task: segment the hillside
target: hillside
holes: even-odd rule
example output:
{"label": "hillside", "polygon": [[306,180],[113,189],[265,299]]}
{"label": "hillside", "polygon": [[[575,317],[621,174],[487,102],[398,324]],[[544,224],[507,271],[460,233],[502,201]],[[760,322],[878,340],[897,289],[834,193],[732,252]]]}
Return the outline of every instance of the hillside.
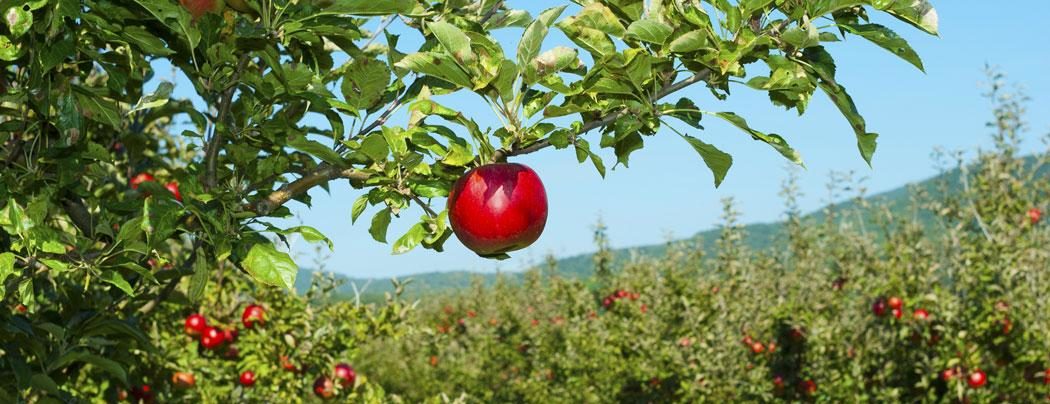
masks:
{"label": "hillside", "polygon": [[[464,271],[420,273],[407,278],[413,280],[407,295],[414,297],[435,293],[441,293],[463,289],[476,279],[486,284],[492,284],[500,275],[512,283],[520,280],[523,272],[483,273]],[[942,185],[946,184],[949,193],[961,187],[959,170],[955,169],[922,181],[906,185],[866,197],[865,202],[871,205],[885,206],[891,211],[898,214],[910,213],[910,196],[917,192],[936,196],[942,192]],[[743,226],[746,233],[745,244],[751,249],[765,249],[773,245],[785,233],[784,222],[747,224]],[[347,282],[340,290],[340,296],[353,298],[352,282],[360,288],[367,285],[362,299],[369,301],[381,299],[384,293],[394,290],[390,280],[382,278],[369,279],[357,278],[344,278]],[[593,253],[589,253],[557,259],[557,271],[562,277],[580,279],[592,275]],[[612,250],[616,263],[623,264],[633,254],[644,256],[656,256],[664,253],[668,243],[655,244],[616,249]],[[699,242],[708,256],[713,255],[722,228],[714,228],[674,242]],[[803,221],[824,221],[828,211],[848,211],[858,203],[855,199],[851,199],[818,209],[803,216]],[[301,291],[309,284],[310,270],[302,270],[297,283]],[[930,212],[919,212],[919,221],[926,222],[932,219]],[[1035,158],[1029,157],[1033,163]]]}

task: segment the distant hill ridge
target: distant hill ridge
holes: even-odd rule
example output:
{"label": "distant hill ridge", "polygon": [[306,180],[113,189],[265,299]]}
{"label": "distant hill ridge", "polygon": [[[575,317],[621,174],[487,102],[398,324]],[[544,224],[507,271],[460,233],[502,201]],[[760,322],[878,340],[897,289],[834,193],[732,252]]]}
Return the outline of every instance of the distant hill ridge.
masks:
{"label": "distant hill ridge", "polygon": [[[476,277],[486,284],[492,284],[500,275],[510,282],[520,281],[524,271],[500,272],[447,271],[422,273],[400,278],[402,280],[413,279],[406,292],[409,297],[460,290],[469,286]],[[953,193],[961,189],[960,170],[954,169],[919,182],[909,184],[864,198],[869,204],[885,206],[893,213],[906,213],[910,207],[909,201],[913,191],[923,192],[933,197],[940,195],[942,181],[946,181],[948,193]],[[785,232],[785,222],[755,223],[742,226],[746,234],[744,242],[749,248],[760,250],[773,246],[777,239],[781,239]],[[365,287],[362,299],[372,301],[382,298],[384,292],[390,292],[394,289],[389,278],[353,278],[337,275],[348,282],[338,291],[342,297],[353,297],[354,292],[351,283],[356,283],[359,290]],[[557,274],[567,278],[585,279],[593,273],[593,253],[586,253],[559,259],[557,263]],[[645,256],[658,256],[664,254],[669,243],[613,249],[614,263],[621,265],[634,254]],[[722,229],[718,227],[670,243],[699,240],[708,256],[713,254]],[[804,221],[824,221],[828,205],[803,216]],[[310,284],[311,270],[302,269],[297,279],[297,288],[303,290]],[[832,205],[834,211],[848,210],[856,205],[855,197]],[[917,220],[930,221],[933,215],[924,211]],[[1034,163],[1035,157],[1027,157],[1028,161]],[[1050,173],[1042,173],[1041,177]]]}

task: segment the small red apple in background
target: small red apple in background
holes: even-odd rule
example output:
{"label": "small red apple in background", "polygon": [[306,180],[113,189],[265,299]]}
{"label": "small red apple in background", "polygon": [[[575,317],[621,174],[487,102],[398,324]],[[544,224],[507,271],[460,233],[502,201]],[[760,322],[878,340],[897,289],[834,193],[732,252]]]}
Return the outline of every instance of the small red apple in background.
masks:
{"label": "small red apple in background", "polygon": [[901,319],[903,314],[902,310],[898,308],[895,308],[891,310],[893,317],[895,317],[897,319]]}
{"label": "small red apple in background", "polygon": [[872,310],[875,315],[879,317],[884,316],[886,312],[886,308],[887,308],[885,299],[880,297],[873,302],[872,306]]}
{"label": "small red apple in background", "polygon": [[185,389],[193,387],[195,384],[195,377],[192,373],[186,372],[175,372],[172,376],[172,383],[176,388]]}
{"label": "small red apple in background", "polygon": [[202,331],[200,338],[200,342],[203,347],[207,349],[215,349],[222,345],[225,341],[225,336],[223,332],[217,328],[209,326]]}
{"label": "small red apple in background", "polygon": [[538,174],[525,165],[513,163],[497,163],[478,167],[464,174],[454,185],[448,199],[450,225],[458,239],[468,248],[482,256],[498,255],[527,247],[537,240],[542,233],[547,219],[548,209],[546,193]]}
{"label": "small red apple in background", "polygon": [[353,386],[356,379],[356,374],[353,368],[348,364],[344,363],[340,363],[335,366],[334,370],[334,374],[335,378],[340,384],[343,387]]}
{"label": "small red apple in background", "polygon": [[186,317],[184,324],[186,334],[194,337],[202,335],[208,326],[205,317],[198,313],[193,313]]}
{"label": "small red apple in background", "polygon": [[182,199],[178,184],[178,183],[173,181],[166,184],[165,187],[167,190],[173,194],[173,196],[177,201],[182,202]]}
{"label": "small red apple in background", "polygon": [[180,0],[180,4],[189,11],[194,20],[199,18],[209,12],[217,14],[221,13],[225,5],[224,0]]}
{"label": "small red apple in background", "polygon": [[955,378],[957,374],[956,370],[949,368],[950,369],[946,369],[941,373],[941,377],[944,381],[948,382]]}
{"label": "small red apple in background", "polygon": [[280,357],[280,363],[282,368],[287,371],[293,372],[297,372],[298,370],[297,366],[292,362],[288,356],[282,355]]}
{"label": "small red apple in background", "polygon": [[430,366],[435,367],[438,365],[439,361],[438,356],[434,355],[432,355],[429,360]]}
{"label": "small red apple in background", "polygon": [[238,330],[230,328],[223,330],[223,336],[224,342],[231,343],[235,342],[238,337]]}
{"label": "small red apple in background", "polygon": [[135,190],[139,189],[139,185],[145,182],[150,182],[155,181],[155,177],[148,173],[139,173],[130,179],[130,187]]}
{"label": "small red apple in background", "polygon": [[893,296],[888,299],[888,306],[892,309],[902,309],[903,307],[903,300],[897,296]]}
{"label": "small red apple in background", "polygon": [[25,305],[21,304],[17,304],[14,309],[17,313],[22,314],[26,313],[27,312],[27,308]]}
{"label": "small red apple in background", "polygon": [[784,386],[784,379],[783,377],[779,375],[775,375],[773,379],[773,383],[775,388],[779,390],[783,388]]}
{"label": "small red apple in background", "polygon": [[240,374],[239,379],[240,384],[246,387],[252,387],[256,382],[256,376],[254,372],[249,370],[250,371],[245,371]]}
{"label": "small red apple in background", "polygon": [[817,386],[815,382],[811,379],[807,379],[800,382],[800,389],[803,393],[807,395],[811,395],[815,394],[817,390]]}
{"label": "small red apple in background", "polygon": [[328,399],[334,396],[335,391],[335,387],[333,381],[329,378],[325,376],[319,376],[315,381],[313,385],[313,390],[316,396],[322,399]]}
{"label": "small red apple in background", "polygon": [[1004,318],[1001,322],[1002,324],[1003,334],[1009,334],[1012,330],[1012,321],[1008,318]]}
{"label": "small red apple in background", "polygon": [[927,310],[920,308],[913,311],[913,318],[916,320],[921,321],[925,321],[929,318],[929,314]]}
{"label": "small red apple in background", "polygon": [[131,396],[134,402],[152,403],[154,399],[154,395],[151,388],[148,384],[145,384],[133,387],[131,391]]}
{"label": "small red apple in background", "polygon": [[987,377],[985,373],[979,369],[975,369],[969,373],[967,378],[967,382],[970,387],[975,389],[983,387],[987,381]]}
{"label": "small red apple in background", "polygon": [[1044,372],[1044,381],[1043,379],[1044,384],[1046,384],[1050,385],[1050,369],[1046,369]]}
{"label": "small red apple in background", "polygon": [[1038,208],[1032,208],[1027,211],[1027,216],[1029,223],[1034,225],[1040,222],[1043,214],[1042,210]]}
{"label": "small red apple in background", "polygon": [[750,348],[753,354],[759,354],[763,353],[766,349],[764,345],[760,342],[754,342]]}
{"label": "small red apple in background", "polygon": [[245,328],[253,328],[257,322],[260,323],[265,324],[265,310],[262,306],[255,304],[250,304],[245,309],[242,315],[242,322]]}

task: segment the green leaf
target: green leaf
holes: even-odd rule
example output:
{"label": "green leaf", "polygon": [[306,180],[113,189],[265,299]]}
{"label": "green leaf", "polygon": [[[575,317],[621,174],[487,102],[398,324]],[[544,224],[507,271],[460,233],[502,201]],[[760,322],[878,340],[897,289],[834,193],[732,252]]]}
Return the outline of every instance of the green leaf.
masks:
{"label": "green leaf", "polygon": [[247,272],[256,280],[264,284],[281,287],[290,290],[294,287],[295,281],[299,268],[287,253],[279,251],[270,243],[259,243],[252,246],[247,255],[241,263]]}
{"label": "green leaf", "polygon": [[781,39],[797,49],[803,49],[819,45],[820,41],[819,37],[819,33],[815,26],[810,22],[806,21],[802,26],[793,27],[789,29],[781,35]]}
{"label": "green leaf", "polygon": [[698,139],[687,135],[681,135],[700,155],[703,160],[712,172],[714,177],[714,181],[716,188],[720,186],[732,164],[732,156],[720,150],[714,146]]}
{"label": "green leaf", "polygon": [[826,93],[850,124],[855,133],[858,143],[858,148],[862,156],[869,166],[877,147],[877,140],[878,134],[867,132],[865,119],[860,115],[852,98],[847,92],[845,88],[839,85],[829,83],[822,80],[819,85],[821,89]]}
{"label": "green leaf", "polygon": [[427,24],[427,26],[435,36],[440,44],[448,51],[459,64],[462,67],[466,70],[477,61],[477,57],[471,49],[471,40],[461,29],[445,21],[438,21]]}
{"label": "green leaf", "polygon": [[352,210],[351,214],[352,224],[356,223],[356,221],[364,211],[367,206],[368,198],[367,194],[356,199],[352,206]]}
{"label": "green leaf", "polygon": [[4,13],[3,18],[13,38],[18,38],[28,32],[32,25],[33,21],[33,14],[29,11],[24,9],[21,4],[7,9]]}
{"label": "green leaf", "polygon": [[872,0],[871,3],[873,7],[887,12],[899,19],[908,23],[932,35],[938,35],[938,15],[931,3],[927,0]]}
{"label": "green leaf", "polygon": [[116,104],[79,86],[73,86],[78,103],[85,113],[91,113],[90,118],[98,122],[104,123],[114,128],[121,128],[121,115]]}
{"label": "green leaf", "polygon": [[768,134],[752,129],[747,123],[745,119],[731,112],[716,112],[714,114],[748,133],[755,139],[763,142],[769,145],[790,161],[804,167],[804,164],[800,154],[792,148],[787,143],[781,136],[774,134]]}
{"label": "green leaf", "polygon": [[664,44],[669,36],[673,33],[674,28],[668,24],[655,20],[649,18],[635,21],[627,28],[627,37],[634,38],[643,41],[660,45]]}
{"label": "green leaf", "polygon": [[334,246],[332,241],[317,229],[309,226],[297,226],[284,230],[284,234],[298,233],[308,242],[314,243],[321,242],[326,243],[330,250],[334,250]]}
{"label": "green leaf", "polygon": [[680,120],[695,128],[704,129],[700,124],[702,118],[702,114],[695,103],[691,100],[683,97],[674,105],[671,112],[666,114]]}
{"label": "green leaf", "polygon": [[536,57],[528,66],[526,73],[526,82],[530,84],[534,83],[540,78],[566,69],[579,67],[582,64],[578,58],[577,50],[563,46],[559,46],[545,52]]}
{"label": "green leaf", "polygon": [[386,243],[387,230],[391,221],[391,209],[388,207],[376,213],[372,220],[369,232],[375,240],[382,243]]}
{"label": "green leaf", "polygon": [[318,158],[330,164],[341,167],[344,163],[344,159],[335,151],[329,147],[315,141],[306,138],[306,136],[294,136],[288,140],[288,146],[305,153]]}
{"label": "green leaf", "polygon": [[354,60],[349,66],[341,84],[341,91],[346,103],[359,110],[373,108],[381,101],[390,80],[391,73],[386,64],[372,58],[362,57]]}
{"label": "green leaf", "polygon": [[518,66],[525,66],[538,55],[543,41],[545,38],[552,23],[559,17],[567,6],[560,6],[545,10],[543,13],[526,28],[518,45],[517,52],[517,62]]}
{"label": "green leaf", "polygon": [[607,34],[597,29],[591,28],[579,23],[578,18],[574,17],[570,17],[560,21],[557,25],[571,41],[589,52],[596,59],[600,59],[611,55],[616,52],[616,47]]}
{"label": "green leaf", "polygon": [[415,9],[416,1],[412,0],[335,0],[325,11],[326,13],[341,14],[347,14],[367,16],[373,16],[397,14],[406,14],[410,13]]}
{"label": "green leaf", "polygon": [[420,244],[427,235],[427,231],[424,223],[420,222],[411,227],[408,231],[393,244],[392,250],[393,254],[402,254],[410,251]]}
{"label": "green leaf", "polygon": [[5,281],[7,277],[17,274],[14,265],[16,258],[14,254],[10,252],[3,253],[0,253],[0,299],[4,299],[6,296]]}
{"label": "green leaf", "polygon": [[154,18],[165,25],[170,29],[181,34],[180,37],[186,40],[190,48],[196,48],[200,41],[201,37],[200,31],[193,25],[191,16],[188,11],[176,2],[139,0],[135,0],[135,2],[152,14]]}
{"label": "green leaf", "polygon": [[397,67],[415,72],[421,74],[429,75],[449,82],[460,87],[468,88],[472,88],[472,81],[470,77],[463,69],[458,66],[456,62],[452,57],[442,53],[428,52],[417,52],[406,56],[396,63]]}
{"label": "green leaf", "polygon": [[908,62],[918,68],[919,70],[924,71],[924,66],[919,56],[909,44],[906,40],[899,36],[892,30],[884,26],[877,24],[840,24],[839,26],[851,33],[862,37],[887,50]]}
{"label": "green leaf", "polygon": [[0,35],[0,60],[9,61],[17,60],[22,55],[22,48],[20,44],[14,43],[5,35]]}
{"label": "green leaf", "polygon": [[686,33],[674,39],[669,45],[668,50],[677,53],[685,53],[699,50],[708,45],[707,33],[703,30],[695,30]]}
{"label": "green leaf", "polygon": [[101,275],[100,279],[115,286],[131,297],[135,296],[133,288],[117,271],[107,270]]}
{"label": "green leaf", "polygon": [[188,292],[187,296],[190,301],[196,303],[202,299],[208,283],[208,279],[211,273],[206,256],[199,250],[193,267],[194,272],[190,280]]}
{"label": "green leaf", "polygon": [[167,104],[175,85],[167,81],[163,81],[158,86],[156,91],[140,98],[138,102],[128,111],[129,113],[147,109],[160,107]]}
{"label": "green leaf", "polygon": [[365,154],[370,159],[376,162],[381,162],[386,160],[389,153],[389,148],[386,140],[382,134],[374,133],[367,136],[362,140],[358,151]]}

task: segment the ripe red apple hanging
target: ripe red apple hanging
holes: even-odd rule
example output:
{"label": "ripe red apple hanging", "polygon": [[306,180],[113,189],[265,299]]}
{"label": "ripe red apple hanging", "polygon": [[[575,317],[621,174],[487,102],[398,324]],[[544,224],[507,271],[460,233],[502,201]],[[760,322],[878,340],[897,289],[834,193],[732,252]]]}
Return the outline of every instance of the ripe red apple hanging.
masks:
{"label": "ripe red apple hanging", "polygon": [[466,173],[454,185],[448,198],[449,216],[452,228],[458,239],[468,248],[482,256],[494,256],[528,247],[539,238],[545,226],[548,210],[546,193],[542,182],[536,173],[525,165],[514,163],[496,163],[478,167]]}

